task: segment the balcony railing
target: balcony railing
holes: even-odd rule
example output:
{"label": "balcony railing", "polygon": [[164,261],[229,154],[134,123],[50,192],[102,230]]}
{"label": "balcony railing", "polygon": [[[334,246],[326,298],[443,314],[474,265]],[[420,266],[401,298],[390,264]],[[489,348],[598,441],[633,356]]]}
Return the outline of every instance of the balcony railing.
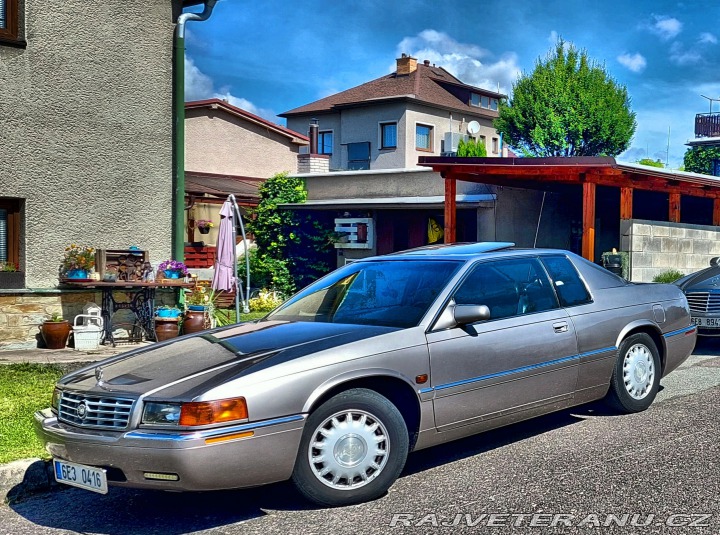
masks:
{"label": "balcony railing", "polygon": [[704,113],[700,114],[696,114],[695,125],[695,134],[696,138],[705,137],[720,137],[720,113]]}

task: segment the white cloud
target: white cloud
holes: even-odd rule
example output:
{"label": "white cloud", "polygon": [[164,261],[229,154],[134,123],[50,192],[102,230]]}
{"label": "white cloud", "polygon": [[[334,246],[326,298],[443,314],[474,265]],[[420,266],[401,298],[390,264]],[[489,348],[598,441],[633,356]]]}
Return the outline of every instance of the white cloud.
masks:
{"label": "white cloud", "polygon": [[704,32],[700,34],[699,38],[699,42],[702,44],[717,44],[717,38],[714,34],[706,32]]}
{"label": "white cloud", "polygon": [[624,53],[617,57],[618,62],[633,72],[638,73],[643,71],[647,65],[647,61],[642,55],[638,53],[632,54]]}
{"label": "white cloud", "polygon": [[671,17],[659,15],[653,15],[654,23],[644,25],[648,30],[657,35],[663,40],[669,40],[677,36],[682,30],[682,24],[678,19]]}
{"label": "white cloud", "polygon": [[698,51],[691,49],[686,49],[678,42],[674,42],[671,47],[670,52],[670,60],[677,65],[686,65],[696,63],[702,59],[700,54]]}
{"label": "white cloud", "polygon": [[492,55],[489,51],[473,44],[461,43],[444,33],[431,29],[427,29],[412,37],[406,37],[398,44],[397,54],[407,53],[421,61],[427,60],[431,63],[444,68],[462,81],[467,84],[485,88],[496,92],[499,86],[500,92],[507,93],[521,72],[516,54],[511,52],[503,55],[496,62],[484,62],[480,60]]}
{"label": "white cloud", "polygon": [[203,100],[213,98],[224,100],[232,105],[264,118],[273,122],[277,122],[276,113],[269,109],[259,108],[250,101],[244,98],[232,95],[227,87],[223,87],[216,91],[214,87],[214,83],[211,78],[200,71],[191,58],[185,57],[185,101]]}

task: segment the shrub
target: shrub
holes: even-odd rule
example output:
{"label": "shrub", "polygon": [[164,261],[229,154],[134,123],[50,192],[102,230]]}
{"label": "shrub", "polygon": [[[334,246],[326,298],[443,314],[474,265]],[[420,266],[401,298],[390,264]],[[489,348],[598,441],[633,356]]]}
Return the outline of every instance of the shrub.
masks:
{"label": "shrub", "polygon": [[251,312],[267,312],[272,310],[279,306],[283,301],[282,296],[277,292],[265,289],[264,289],[259,292],[257,296],[250,299],[249,301],[249,305]]}
{"label": "shrub", "polygon": [[684,276],[684,274],[675,269],[671,269],[661,273],[657,275],[653,278],[653,282],[660,283],[672,283]]}
{"label": "shrub", "polygon": [[[250,282],[252,287],[259,288],[265,288],[288,296],[295,292],[295,288],[294,281],[290,273],[287,260],[274,258],[267,254],[259,251],[259,249],[251,249],[249,258],[250,266]],[[238,276],[244,280],[245,276],[245,255],[238,257]]]}

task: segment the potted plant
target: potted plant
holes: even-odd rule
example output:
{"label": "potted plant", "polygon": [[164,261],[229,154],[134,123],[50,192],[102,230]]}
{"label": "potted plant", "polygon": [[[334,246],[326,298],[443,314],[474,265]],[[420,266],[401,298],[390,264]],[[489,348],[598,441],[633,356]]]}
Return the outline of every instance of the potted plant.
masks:
{"label": "potted plant", "polygon": [[44,321],[40,328],[42,336],[48,349],[64,349],[67,343],[71,329],[69,321],[63,319],[61,314],[57,313],[52,313],[49,318]]}
{"label": "potted plant", "polygon": [[4,261],[0,261],[0,288],[5,289],[21,289],[25,287],[25,276],[24,272],[19,271],[17,265],[11,262]]}
{"label": "potted plant", "polygon": [[192,290],[186,294],[185,301],[187,308],[183,318],[183,330],[184,334],[188,334],[210,328],[211,324],[211,314],[210,312],[213,307],[214,297],[214,291],[209,288],[204,286],[196,285]]}
{"label": "potted plant", "polygon": [[180,308],[174,307],[164,306],[160,306],[156,308],[156,317],[165,318],[176,318],[180,316],[181,312]]}
{"label": "potted plant", "polygon": [[95,265],[95,248],[72,244],[66,248],[60,268],[60,277],[67,279],[88,279],[89,275],[89,271],[93,269]]}
{"label": "potted plant", "polygon": [[158,273],[164,273],[165,278],[172,279],[179,279],[184,277],[189,273],[187,267],[183,262],[174,260],[165,260],[159,264],[158,269]]}
{"label": "potted plant", "polygon": [[203,234],[207,234],[209,233],[211,228],[215,226],[213,222],[209,220],[203,219],[201,219],[196,222],[196,226],[202,235]]}
{"label": "potted plant", "polygon": [[178,336],[179,332],[181,310],[177,307],[161,306],[156,308],[154,320],[154,325],[156,340],[159,341],[163,341]]}

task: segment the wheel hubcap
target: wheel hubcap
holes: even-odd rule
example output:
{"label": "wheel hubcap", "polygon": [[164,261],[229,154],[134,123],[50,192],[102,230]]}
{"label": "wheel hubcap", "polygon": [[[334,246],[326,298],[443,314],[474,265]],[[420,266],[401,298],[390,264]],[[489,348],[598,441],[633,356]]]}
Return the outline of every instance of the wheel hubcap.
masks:
{"label": "wheel hubcap", "polygon": [[650,391],[654,383],[655,369],[653,356],[649,349],[644,344],[636,344],[631,347],[625,355],[623,362],[623,377],[626,390],[631,397],[635,399],[643,399]]}
{"label": "wheel hubcap", "polygon": [[387,463],[390,446],[387,430],[382,422],[376,417],[368,412],[357,410],[349,410],[333,414],[317,427],[311,440],[308,451],[308,458],[312,472],[322,483],[334,489],[345,490],[355,489],[366,485],[380,474]]}

